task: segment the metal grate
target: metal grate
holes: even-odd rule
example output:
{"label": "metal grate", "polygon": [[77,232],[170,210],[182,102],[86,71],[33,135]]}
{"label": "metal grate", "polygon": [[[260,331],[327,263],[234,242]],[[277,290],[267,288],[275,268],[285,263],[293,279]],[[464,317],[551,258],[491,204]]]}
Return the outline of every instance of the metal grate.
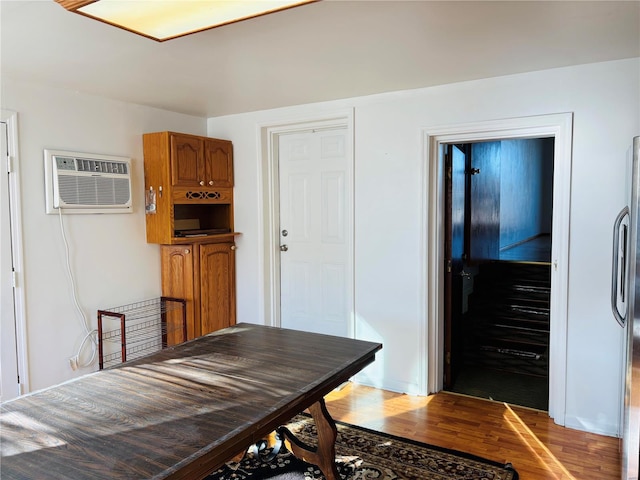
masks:
{"label": "metal grate", "polygon": [[66,175],[61,174],[58,178],[60,194],[60,198],[68,205],[123,205],[129,202],[130,196],[129,180],[125,178],[97,177]]}
{"label": "metal grate", "polygon": [[168,297],[161,297],[98,311],[99,365],[100,369],[108,368],[122,362],[133,360],[147,355],[172,345],[186,341],[187,337],[186,320],[186,300]]}

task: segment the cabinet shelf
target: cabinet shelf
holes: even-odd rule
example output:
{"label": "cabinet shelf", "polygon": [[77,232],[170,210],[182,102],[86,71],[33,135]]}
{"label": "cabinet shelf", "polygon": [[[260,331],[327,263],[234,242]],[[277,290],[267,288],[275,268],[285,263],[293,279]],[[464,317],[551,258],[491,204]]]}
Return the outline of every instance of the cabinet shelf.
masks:
{"label": "cabinet shelf", "polygon": [[210,243],[219,243],[234,242],[235,237],[242,234],[239,232],[230,232],[226,233],[198,236],[194,236],[172,237],[172,244],[181,245],[191,244]]}
{"label": "cabinet shelf", "polygon": [[187,339],[186,328],[186,300],[170,297],[161,297],[153,299],[98,311],[99,369],[109,368],[118,363],[139,358]]}

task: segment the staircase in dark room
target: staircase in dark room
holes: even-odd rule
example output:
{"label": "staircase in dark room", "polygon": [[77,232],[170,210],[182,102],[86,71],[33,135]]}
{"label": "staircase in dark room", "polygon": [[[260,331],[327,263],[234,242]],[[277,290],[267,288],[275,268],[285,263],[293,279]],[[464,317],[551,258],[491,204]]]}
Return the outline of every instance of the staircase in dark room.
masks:
{"label": "staircase in dark room", "polygon": [[545,263],[493,262],[480,265],[479,274],[474,277],[473,293],[469,296],[468,311],[463,317],[463,365],[454,384],[454,391],[544,410],[548,410],[549,329],[550,323],[550,265]]}

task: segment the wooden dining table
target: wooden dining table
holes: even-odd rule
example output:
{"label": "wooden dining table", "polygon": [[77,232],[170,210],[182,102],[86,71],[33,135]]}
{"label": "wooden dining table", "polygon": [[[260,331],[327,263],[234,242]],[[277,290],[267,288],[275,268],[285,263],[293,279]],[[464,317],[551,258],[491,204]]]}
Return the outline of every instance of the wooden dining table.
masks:
{"label": "wooden dining table", "polygon": [[[318,444],[312,446],[300,445],[292,438],[290,444],[294,454],[319,466],[328,480],[339,479],[334,461],[336,429],[323,401],[323,397],[374,361],[381,344],[359,340],[243,323],[157,352],[148,356],[93,373],[2,403],[0,413],[0,479],[200,479],[287,422],[297,414],[309,409],[318,429]],[[286,436],[290,434],[285,429],[279,429]]]}

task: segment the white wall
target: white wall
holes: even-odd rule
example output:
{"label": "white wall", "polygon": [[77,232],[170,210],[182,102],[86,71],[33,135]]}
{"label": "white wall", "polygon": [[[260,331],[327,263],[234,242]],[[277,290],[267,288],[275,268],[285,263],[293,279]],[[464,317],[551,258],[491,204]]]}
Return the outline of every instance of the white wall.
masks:
{"label": "white wall", "polygon": [[571,427],[610,435],[618,434],[621,396],[621,362],[623,335],[610,313],[611,233],[613,219],[625,203],[626,164],[632,136],[640,134],[639,59],[634,59],[530,73],[415,90],[208,119],[208,135],[233,140],[235,164],[235,227],[244,234],[238,238],[237,265],[238,289],[238,321],[261,323],[265,322],[263,290],[261,160],[258,131],[260,126],[316,117],[353,107],[355,115],[355,300],[359,337],[383,341],[383,351],[369,373],[369,382],[391,390],[417,392],[427,371],[419,362],[419,344],[426,342],[420,326],[424,324],[426,293],[421,288],[421,241],[425,236],[420,227],[424,212],[422,202],[425,170],[421,130],[427,127],[563,112],[574,112],[573,160],[571,202],[566,425]]}
{"label": "white wall", "polygon": [[132,180],[133,214],[85,215],[67,215],[63,217],[70,248],[71,265],[76,281],[79,300],[93,328],[97,327],[96,310],[158,297],[161,292],[159,246],[146,243],[145,236],[142,134],[151,131],[172,130],[205,135],[206,127],[205,119],[105,99],[2,78],[2,108],[18,112],[23,231],[24,237],[24,270],[29,373],[31,390],[39,389],[97,369],[97,362],[90,367],[72,371],[68,359],[76,354],[84,335],[81,320],[74,307],[66,270],[65,255],[58,215],[45,215],[43,149],[47,148],[132,157],[133,165]]}
{"label": "white wall", "polygon": [[568,426],[615,435],[619,428],[620,370],[623,337],[609,310],[609,284],[611,272],[611,231],[613,219],[624,203],[631,136],[640,134],[639,107],[640,62],[636,59],[537,72],[409,91],[209,119],[207,125],[203,119],[6,79],[2,83],[2,108],[19,112],[28,348],[31,389],[39,389],[96,368],[72,372],[67,359],[76,353],[83,335],[69,289],[58,217],[44,214],[43,148],[51,148],[128,156],[134,159],[133,185],[134,213],[128,215],[64,216],[80,301],[94,327],[96,310],[154,297],[160,294],[160,267],[158,246],[145,243],[143,203],[142,132],[173,130],[226,138],[234,141],[236,229],[244,234],[237,239],[238,321],[264,323],[261,171],[258,133],[260,125],[307,119],[353,107],[355,114],[355,186],[356,312],[360,337],[381,340],[385,349],[368,374],[370,383],[398,391],[417,392],[427,370],[418,361],[426,297],[421,285],[423,268],[420,264],[424,176],[422,130],[427,127],[549,113],[574,112],[574,142],[573,151],[566,421]]}

